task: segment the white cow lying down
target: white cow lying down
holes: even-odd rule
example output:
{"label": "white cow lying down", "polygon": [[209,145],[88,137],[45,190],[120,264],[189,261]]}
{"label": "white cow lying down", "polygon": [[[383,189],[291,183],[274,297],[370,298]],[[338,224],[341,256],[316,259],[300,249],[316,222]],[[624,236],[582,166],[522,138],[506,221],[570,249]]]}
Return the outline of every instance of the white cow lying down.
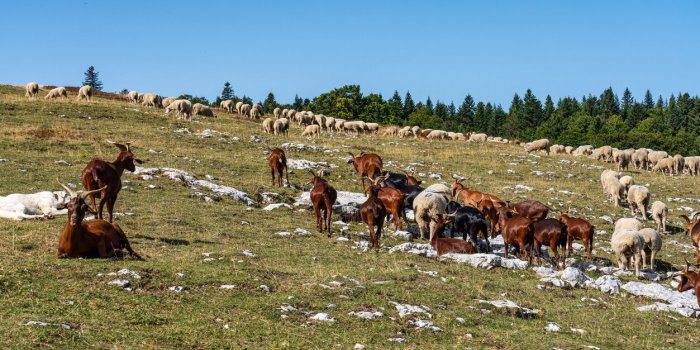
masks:
{"label": "white cow lying down", "polygon": [[67,209],[64,209],[65,204],[70,200],[70,195],[64,191],[56,191],[54,192],[46,191],[30,194],[12,194],[5,196],[0,196],[0,218],[5,218],[17,220],[44,218],[52,217],[56,215],[60,215],[67,214]]}

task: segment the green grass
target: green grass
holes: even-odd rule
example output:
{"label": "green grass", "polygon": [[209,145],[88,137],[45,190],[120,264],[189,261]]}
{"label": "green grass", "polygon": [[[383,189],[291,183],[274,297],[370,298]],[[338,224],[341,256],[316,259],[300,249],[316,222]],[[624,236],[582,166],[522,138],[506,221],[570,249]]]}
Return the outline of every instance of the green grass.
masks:
{"label": "green grass", "polygon": [[[538,278],[532,271],[483,270],[406,254],[362,252],[339,240],[337,226],[331,239],[316,233],[312,211],[263,211],[226,198],[210,204],[191,196],[192,190],[162,177],[149,181],[125,173],[133,190],[122,189],[115,211],[135,214],[116,218],[129,237],[133,248],[147,257],[146,261],[122,260],[57,260],[57,242],[66,218],[38,221],[0,221],[0,348],[52,347],[59,348],[348,348],[359,342],[371,348],[439,348],[578,349],[590,344],[602,348],[690,348],[698,345],[694,321],[671,313],[636,311],[636,307],[652,303],[646,299],[606,295],[594,290],[537,290]],[[317,140],[301,139],[299,129],[293,127],[288,138],[263,135],[259,124],[220,113],[218,118],[189,123],[164,116],[162,111],[99,98],[93,102],[26,100],[21,88],[0,85],[0,157],[10,160],[0,164],[0,194],[25,193],[59,189],[54,179],[79,184],[81,168],[93,157],[113,159],[117,150],[103,140],[134,141],[135,154],[148,162],[143,166],[179,168],[203,179],[206,173],[251,195],[269,190],[280,193],[288,203],[298,194],[295,190],[271,188],[264,145],[250,141],[251,135],[260,135],[271,148],[286,142],[313,144],[332,151],[287,151],[288,158],[337,163],[329,179],[338,190],[360,191],[358,177],[344,160],[347,150],[377,151],[387,161],[402,165],[424,160],[418,172],[439,172],[447,179],[453,173],[469,176],[470,187],[496,194],[505,199],[531,198],[578,210],[590,218],[598,230],[612,231],[612,226],[597,218],[605,214],[617,219],[626,213],[605,201],[599,183],[599,164],[587,159],[575,159],[576,165],[559,162],[566,157],[528,157],[520,147],[502,145],[477,145],[461,142],[431,142],[373,137],[325,136]],[[655,199],[696,196],[700,179],[633,172],[636,182],[649,185]],[[417,331],[409,324],[413,317],[400,318],[390,301],[429,306],[433,311],[433,322],[446,332]],[[477,299],[500,299],[504,296],[523,306],[543,310],[539,318],[528,321],[502,312],[483,313]],[[106,283],[115,277],[97,275],[129,267],[142,276],[131,293]],[[678,233],[666,239],[659,261],[679,265],[687,254],[667,243],[671,238],[688,245],[689,238]],[[339,321],[331,325],[310,322],[302,312],[327,312]],[[314,232],[312,237],[274,238],[273,233],[298,227]],[[382,311],[385,316],[371,322],[346,315],[348,311]],[[194,135],[206,128],[228,133],[228,142]],[[30,320],[71,324],[72,328],[24,326]],[[542,329],[548,321],[560,324],[567,332],[547,335]],[[289,302],[300,310],[281,320],[279,306]],[[308,172],[293,171],[290,182],[301,185],[308,180]],[[355,241],[367,233],[365,225],[354,223],[350,231]],[[503,187],[519,184],[535,187],[532,192],[516,193]],[[326,290],[313,284],[341,281],[344,286]],[[532,170],[553,171],[555,176],[536,177]],[[188,287],[187,293],[176,293],[167,289],[176,285]],[[436,271],[447,283],[416,270]],[[405,337],[407,344],[391,344],[387,338]],[[609,235],[595,237],[602,247],[608,246]],[[572,191],[577,195],[546,192],[550,188]],[[670,202],[670,209],[698,204]],[[381,241],[390,246],[400,241],[389,236]],[[252,259],[240,253],[246,248],[258,255]],[[274,289],[268,294],[257,288],[264,283]],[[221,260],[205,263],[203,252]],[[235,290],[218,289],[221,284],[236,284]],[[583,328],[584,335],[568,332],[568,328]],[[173,133],[185,126],[194,134]],[[583,297],[600,299],[605,303],[581,301]],[[342,276],[360,280],[361,288]],[[670,227],[681,222],[671,214]],[[454,321],[458,316],[466,319],[466,326]],[[598,248],[596,257],[611,257]],[[161,185],[160,189],[146,189],[149,184]],[[62,158],[72,166],[54,163]]]}

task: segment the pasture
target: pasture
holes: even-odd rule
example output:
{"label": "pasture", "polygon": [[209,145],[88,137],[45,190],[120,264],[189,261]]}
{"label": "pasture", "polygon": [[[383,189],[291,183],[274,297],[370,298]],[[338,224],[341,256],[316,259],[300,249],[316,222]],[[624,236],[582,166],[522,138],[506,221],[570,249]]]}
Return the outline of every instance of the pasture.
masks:
{"label": "pasture", "polygon": [[[196,190],[216,200],[206,201],[189,188],[162,175],[149,180],[127,173],[115,212],[134,249],[147,259],[57,259],[57,240],[67,219],[63,215],[50,220],[0,221],[0,348],[105,348],[353,348],[357,342],[371,348],[430,349],[450,348],[541,349],[630,348],[649,349],[697,347],[700,338],[694,334],[695,320],[668,312],[636,310],[654,301],[627,295],[608,295],[593,289],[539,289],[539,277],[531,270],[482,269],[410,254],[365,251],[351,242],[368,240],[366,224],[352,223],[343,233],[336,224],[331,238],[316,232],[313,211],[297,207],[263,211],[264,204],[253,206],[201,189]],[[286,149],[287,158],[329,163],[329,180],[338,191],[361,192],[359,178],[347,161],[349,152],[376,152],[382,156],[387,170],[396,171],[410,165],[428,185],[440,181],[427,175],[438,174],[449,186],[452,174],[467,176],[468,187],[488,192],[507,200],[536,199],[560,209],[569,209],[590,220],[597,228],[594,257],[615,260],[606,250],[614,226],[600,217],[616,219],[632,214],[605,200],[599,182],[600,171],[617,167],[583,157],[527,155],[521,146],[335,134],[314,139],[300,138],[301,130],[292,126],[288,137],[263,134],[259,123],[217,110],[217,118],[196,117],[192,123],[162,115],[164,111],[95,96],[92,102],[77,102],[73,92],[67,100],[26,100],[23,88],[0,85],[0,195],[59,189],[55,179],[80,186],[80,172],[92,157],[113,160],[118,150],[104,140],[133,141],[134,154],[147,162],[142,167],[182,169],[193,176],[243,191],[255,199],[263,192],[279,193],[276,203],[293,203],[301,189],[272,187],[265,157],[268,148],[291,142],[317,147],[313,149]],[[670,207],[669,231],[657,260],[661,271],[682,268],[683,259],[694,257],[679,214],[689,214],[687,207],[697,210],[700,177],[664,176],[630,168],[637,184],[648,184],[655,200],[662,200]],[[524,307],[542,310],[536,318],[528,319],[478,302],[507,298]],[[427,306],[431,313],[400,317],[392,302]],[[300,187],[310,179],[309,172],[290,168],[290,183]],[[392,235],[393,225],[383,234],[381,245],[394,246],[405,241]],[[431,320],[442,332],[415,328],[417,319]],[[275,232],[293,232],[297,227],[313,233],[309,236],[277,237]],[[381,312],[382,316],[370,320],[348,315],[358,311]],[[131,291],[108,283],[118,277],[130,281]],[[310,319],[317,313],[327,313],[336,320],[332,323]],[[132,270],[140,277],[108,275],[123,269]],[[562,326],[561,333],[543,330],[550,321]],[[31,320],[51,323],[45,326],[27,325]],[[253,134],[263,138],[263,142],[252,141]]]}

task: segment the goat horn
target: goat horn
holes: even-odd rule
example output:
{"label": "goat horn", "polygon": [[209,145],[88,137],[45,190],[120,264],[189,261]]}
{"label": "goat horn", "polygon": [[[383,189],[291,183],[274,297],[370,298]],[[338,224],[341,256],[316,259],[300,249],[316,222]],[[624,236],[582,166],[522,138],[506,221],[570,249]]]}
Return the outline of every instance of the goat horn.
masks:
{"label": "goat horn", "polygon": [[62,183],[57,179],[56,180],[61,187],[62,187],[70,194],[71,198],[73,198],[77,197],[77,193]]}
{"label": "goat horn", "polygon": [[105,186],[99,189],[88,191],[81,193],[81,197],[84,199],[85,198],[89,195],[93,193],[101,192],[107,188],[107,186]]}
{"label": "goat horn", "polygon": [[687,260],[687,258],[684,258],[685,262],[686,262],[686,266],[684,272],[686,273],[688,272],[691,265]]}
{"label": "goat horn", "polygon": [[311,170],[312,169],[307,169],[308,173],[309,172],[315,177],[318,175]]}
{"label": "goat horn", "polygon": [[122,151],[128,151],[128,145],[125,146],[124,144],[118,143],[108,140],[105,140],[109,143],[114,145],[120,149]]}
{"label": "goat horn", "polygon": [[355,158],[354,154],[350,152],[346,152],[350,155],[351,155],[352,158]]}

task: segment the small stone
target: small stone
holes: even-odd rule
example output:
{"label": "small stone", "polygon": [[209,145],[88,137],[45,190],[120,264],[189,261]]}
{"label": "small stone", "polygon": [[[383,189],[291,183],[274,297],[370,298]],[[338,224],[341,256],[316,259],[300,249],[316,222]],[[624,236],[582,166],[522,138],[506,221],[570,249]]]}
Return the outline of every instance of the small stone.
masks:
{"label": "small stone", "polygon": [[271,293],[272,292],[272,288],[266,285],[260,285],[258,288],[262,290],[267,293]]}
{"label": "small stone", "polygon": [[360,350],[365,348],[365,345],[358,343],[356,343],[354,347],[354,349],[358,349]]}
{"label": "small stone", "polygon": [[551,322],[549,322],[544,328],[545,331],[550,332],[559,332],[561,331],[561,327],[555,323]]}

